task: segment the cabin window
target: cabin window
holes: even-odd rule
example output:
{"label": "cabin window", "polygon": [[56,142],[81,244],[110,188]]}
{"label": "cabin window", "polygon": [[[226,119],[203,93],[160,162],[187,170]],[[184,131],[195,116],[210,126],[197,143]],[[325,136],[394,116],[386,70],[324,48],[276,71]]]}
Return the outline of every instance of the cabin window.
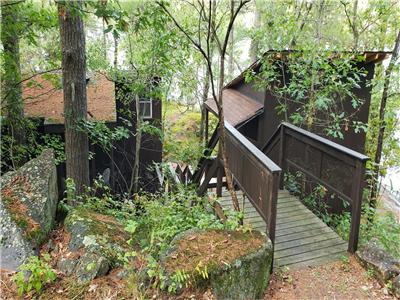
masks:
{"label": "cabin window", "polygon": [[151,119],[152,117],[152,99],[142,98],[139,101],[140,114],[143,119]]}

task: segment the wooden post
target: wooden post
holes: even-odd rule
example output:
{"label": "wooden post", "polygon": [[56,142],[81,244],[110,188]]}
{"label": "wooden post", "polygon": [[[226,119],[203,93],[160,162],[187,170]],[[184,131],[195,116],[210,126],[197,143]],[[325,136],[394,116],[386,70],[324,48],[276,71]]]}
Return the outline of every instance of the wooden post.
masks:
{"label": "wooden post", "polygon": [[205,109],[205,145],[207,145],[209,140],[209,112],[206,108],[202,108]]}
{"label": "wooden post", "polygon": [[352,188],[352,193],[351,214],[351,226],[349,238],[348,251],[353,254],[357,249],[358,243],[361,212],[362,197],[363,191],[363,184],[364,180],[363,176],[365,167],[365,163],[359,160],[356,162],[355,183]]}
{"label": "wooden post", "polygon": [[274,253],[275,239],[276,223],[277,209],[278,189],[278,185],[279,179],[282,175],[282,173],[278,174],[279,173],[275,173],[273,174],[272,175],[272,179],[270,183],[272,187],[270,201],[269,205],[270,215],[270,219],[267,226],[269,238],[270,238],[272,243],[273,249],[272,253],[273,253],[271,268],[271,274],[273,270]]}
{"label": "wooden post", "polygon": [[222,195],[222,183],[223,171],[223,167],[220,162],[218,162],[217,177],[217,182],[216,191],[217,197],[221,197]]}
{"label": "wooden post", "polygon": [[279,166],[282,170],[281,174],[280,172],[279,187],[281,189],[283,189],[284,179],[284,173],[286,172],[285,159],[285,139],[284,126],[285,125],[281,124],[280,133],[280,141],[279,160]]}

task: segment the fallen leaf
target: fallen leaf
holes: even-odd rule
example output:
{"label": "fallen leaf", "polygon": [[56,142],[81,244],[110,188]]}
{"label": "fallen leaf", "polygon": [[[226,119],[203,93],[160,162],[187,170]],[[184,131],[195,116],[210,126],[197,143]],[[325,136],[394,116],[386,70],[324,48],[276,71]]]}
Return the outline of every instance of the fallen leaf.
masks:
{"label": "fallen leaf", "polygon": [[91,284],[89,287],[88,292],[93,292],[97,289],[98,285],[96,284]]}

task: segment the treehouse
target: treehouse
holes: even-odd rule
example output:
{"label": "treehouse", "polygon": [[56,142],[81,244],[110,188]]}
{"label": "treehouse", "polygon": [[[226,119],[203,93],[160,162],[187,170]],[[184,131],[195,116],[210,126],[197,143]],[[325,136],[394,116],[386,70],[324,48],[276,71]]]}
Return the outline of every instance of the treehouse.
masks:
{"label": "treehouse", "polygon": [[[129,137],[118,140],[112,140],[112,146],[105,149],[96,140],[96,132],[95,127],[89,133],[89,137],[93,135],[89,149],[93,156],[90,162],[90,176],[91,180],[99,175],[103,176],[113,190],[120,193],[127,191],[131,182],[132,168],[135,158],[136,138],[136,114],[135,101],[131,92],[126,89],[121,89],[122,81],[114,82],[102,74],[96,72],[87,77],[87,101],[88,105],[87,118],[93,126],[98,122],[106,125],[97,134],[111,135],[109,129],[124,127],[129,130]],[[23,86],[23,97],[25,104],[24,111],[25,117],[39,119],[40,123],[38,129],[41,134],[57,134],[64,138],[64,119],[63,94],[60,72],[34,76],[31,80],[25,82]],[[152,169],[153,163],[160,163],[162,159],[162,145],[160,137],[146,133],[142,135],[140,154],[140,188],[146,191],[154,191],[157,187],[156,174]],[[141,119],[161,129],[161,101],[157,99],[144,99],[140,99]],[[65,163],[60,163],[57,168],[59,181],[59,191],[64,191],[63,185],[66,175]]]}

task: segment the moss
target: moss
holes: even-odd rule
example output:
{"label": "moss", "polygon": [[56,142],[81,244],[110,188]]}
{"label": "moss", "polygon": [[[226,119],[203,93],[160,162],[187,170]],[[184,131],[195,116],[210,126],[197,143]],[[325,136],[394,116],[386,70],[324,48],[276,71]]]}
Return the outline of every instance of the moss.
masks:
{"label": "moss", "polygon": [[239,231],[209,230],[204,231],[195,229],[186,232],[176,237],[171,244],[171,248],[162,260],[162,265],[172,283],[175,276],[183,273],[189,275],[188,283],[190,287],[201,290],[211,286],[217,299],[256,299],[261,298],[268,284],[273,255],[272,244],[265,235],[257,231],[246,233]]}
{"label": "moss", "polygon": [[10,214],[11,219],[23,232],[24,236],[36,246],[40,245],[44,240],[46,236],[45,232],[41,228],[39,224],[30,217],[27,213],[27,208],[15,195],[13,190],[9,187],[2,190],[2,200],[6,208]]}
{"label": "moss", "polygon": [[67,229],[71,234],[70,248],[75,251],[81,248],[86,248],[86,250],[99,254],[109,259],[112,267],[120,263],[120,258],[124,251],[129,250],[129,246],[127,243],[130,237],[123,227],[115,218],[94,212],[84,207],[77,207],[67,217],[65,220],[65,224]]}

